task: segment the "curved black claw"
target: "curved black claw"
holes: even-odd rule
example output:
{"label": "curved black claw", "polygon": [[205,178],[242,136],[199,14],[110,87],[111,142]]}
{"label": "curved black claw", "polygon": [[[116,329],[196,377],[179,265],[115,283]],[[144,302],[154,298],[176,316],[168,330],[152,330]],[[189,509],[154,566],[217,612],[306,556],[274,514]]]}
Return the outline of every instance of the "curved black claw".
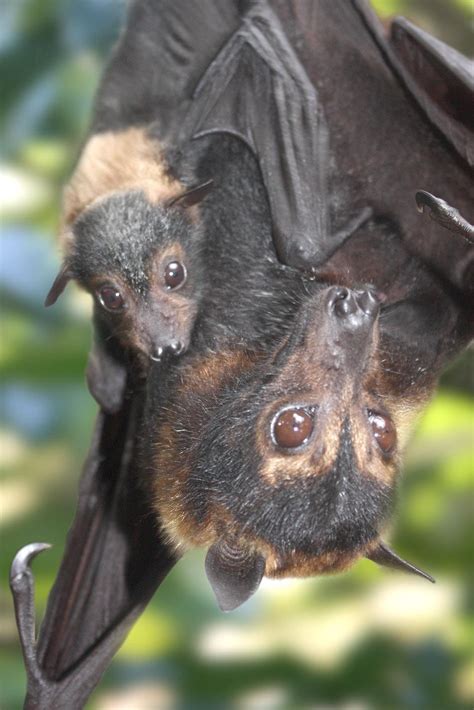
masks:
{"label": "curved black claw", "polygon": [[474,245],[474,226],[469,223],[460,213],[457,209],[451,206],[445,201],[435,196],[428,192],[420,190],[416,192],[415,196],[417,207],[419,212],[423,213],[425,207],[429,207],[429,214],[431,219],[437,222],[452,232],[462,235],[471,245]]}
{"label": "curved black claw", "polygon": [[371,552],[365,555],[367,558],[379,565],[399,570],[420,576],[426,579],[432,583],[435,583],[435,579],[430,575],[409,562],[405,560],[398,555],[385,543],[381,541]]}
{"label": "curved black claw", "polygon": [[34,588],[34,578],[30,566],[31,561],[41,552],[52,547],[46,543],[32,543],[21,548],[13,560],[10,571],[10,585],[14,602],[17,625],[23,654],[28,671],[36,675],[38,671],[36,659]]}

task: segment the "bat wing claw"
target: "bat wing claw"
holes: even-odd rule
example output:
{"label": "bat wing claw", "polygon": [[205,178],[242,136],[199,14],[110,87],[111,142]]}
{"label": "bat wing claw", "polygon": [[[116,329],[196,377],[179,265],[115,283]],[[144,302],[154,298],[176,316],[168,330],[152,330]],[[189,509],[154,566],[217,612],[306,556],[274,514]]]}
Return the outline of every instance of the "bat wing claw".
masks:
{"label": "bat wing claw", "polygon": [[452,232],[462,235],[467,242],[474,245],[474,226],[469,223],[460,213],[457,209],[451,206],[444,200],[433,195],[426,191],[421,190],[416,192],[415,198],[417,206],[419,212],[424,212],[425,207],[429,208],[429,215],[431,219]]}
{"label": "bat wing claw", "polygon": [[47,543],[32,543],[25,546],[18,551],[13,560],[10,570],[10,581],[12,585],[21,579],[25,577],[25,573],[30,572],[30,563],[35,557],[43,551],[51,548],[51,545]]}
{"label": "bat wing claw", "polygon": [[22,650],[28,675],[38,679],[42,677],[37,664],[34,595],[34,578],[30,566],[32,560],[41,552],[52,547],[46,543],[32,543],[20,549],[13,560],[10,571],[10,585],[14,602],[16,621]]}
{"label": "bat wing claw", "polygon": [[417,191],[415,197],[417,209],[421,214],[422,212],[423,214],[425,206],[430,203],[428,203],[427,198],[429,198],[430,194],[424,191]]}

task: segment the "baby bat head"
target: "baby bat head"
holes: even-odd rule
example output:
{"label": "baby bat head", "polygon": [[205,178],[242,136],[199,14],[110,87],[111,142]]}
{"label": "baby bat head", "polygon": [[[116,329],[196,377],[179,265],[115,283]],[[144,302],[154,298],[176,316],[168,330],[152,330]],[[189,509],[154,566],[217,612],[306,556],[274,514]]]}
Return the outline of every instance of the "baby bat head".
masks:
{"label": "baby bat head", "polygon": [[[383,336],[380,324],[380,299],[372,289],[355,290],[336,287],[321,289],[302,306],[291,332],[272,355],[222,356],[222,369],[214,360],[200,366],[195,376],[190,368],[181,376],[182,388],[178,388],[172,411],[173,427],[165,426],[155,449],[158,472],[169,471],[170,480],[157,486],[157,507],[169,535],[179,542],[215,546],[224,543],[236,550],[245,550],[264,559],[266,576],[304,576],[343,569],[360,557],[368,554],[377,546],[394,504],[400,450],[406,437],[399,422],[406,422],[420,405],[414,394],[411,400],[392,393],[391,383],[386,381],[381,356]],[[173,450],[184,452],[184,459],[173,467]]]}
{"label": "baby bat head", "polygon": [[[204,197],[210,187],[210,183],[205,183],[166,202],[152,203],[144,192],[136,190],[115,193],[98,201],[79,215],[73,224],[67,246],[67,272],[62,278],[73,278],[94,297],[96,316],[105,330],[117,338],[122,345],[149,358],[158,358],[167,346],[180,353],[187,348],[198,307],[202,280],[201,245],[202,232],[195,204]],[[65,284],[53,285],[47,304],[53,302]]]}

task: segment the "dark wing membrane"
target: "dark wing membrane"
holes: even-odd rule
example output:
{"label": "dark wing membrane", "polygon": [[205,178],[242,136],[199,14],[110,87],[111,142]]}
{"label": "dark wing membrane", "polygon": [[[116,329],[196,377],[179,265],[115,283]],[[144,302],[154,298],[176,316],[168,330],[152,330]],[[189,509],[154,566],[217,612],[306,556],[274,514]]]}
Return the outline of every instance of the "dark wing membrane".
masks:
{"label": "dark wing membrane", "polygon": [[96,98],[91,132],[122,129],[134,125],[144,124],[158,119],[163,133],[178,119],[177,109],[189,100],[196,85],[207,67],[222,46],[239,24],[240,16],[247,3],[242,0],[200,0],[194,3],[187,0],[133,0],[129,11],[125,29],[104,72]]}
{"label": "dark wing membrane", "polygon": [[[135,432],[140,417],[141,403],[137,395],[133,401],[126,400],[121,410],[115,415],[99,414],[92,443],[80,483],[79,498],[75,519],[69,533],[62,563],[48,601],[47,610],[40,632],[36,650],[34,648],[34,622],[26,600],[17,600],[17,616],[20,629],[29,615],[28,626],[33,628],[21,634],[25,656],[30,658],[28,684],[29,707],[61,707],[80,708],[106,668],[132,623],[141,613],[159,584],[177,560],[160,538],[137,483]],[[16,569],[17,584],[23,579]]]}
{"label": "dark wing membrane", "polygon": [[[384,35],[381,24],[363,0],[336,0],[330,3],[316,1],[256,0],[207,70],[194,92],[190,110],[178,133],[180,143],[210,133],[227,132],[241,137],[257,156],[270,203],[275,246],[281,261],[292,266],[313,267],[322,265],[371,214],[380,214],[397,221],[408,244],[417,252],[419,223],[411,207],[416,190],[426,189],[469,213],[466,189],[470,166],[459,161],[447,137],[434,131],[431,119],[419,110],[417,99],[410,100],[394,66],[394,53]],[[428,227],[431,260],[449,271],[448,250],[463,249],[457,245],[447,245],[434,224]],[[452,126],[447,118],[442,127],[448,134]],[[454,270],[447,278],[455,281]],[[451,74],[458,81],[460,71]]]}
{"label": "dark wing membrane", "polygon": [[275,245],[282,260],[291,264],[295,256],[287,252],[296,246],[300,252],[317,260],[324,260],[330,247],[328,238],[326,177],[328,154],[328,132],[315,89],[306,75],[287,40],[274,13],[263,3],[258,2],[245,16],[240,26],[208,69],[193,95],[193,102],[178,139],[180,143],[211,133],[225,132],[241,137],[254,152],[258,160],[271,207]]}
{"label": "dark wing membrane", "polygon": [[[447,100],[437,108],[443,111],[443,121],[434,126],[432,118],[420,106],[420,102],[407,86],[396,66],[400,65],[378,19],[364,0],[335,0],[328,2],[269,0],[309,78],[316,88],[329,129],[329,152],[336,179],[331,181],[329,190],[337,224],[339,213],[345,221],[356,206],[372,208],[374,218],[390,221],[401,236],[407,249],[422,258],[443,278],[456,288],[461,288],[458,265],[465,262],[469,245],[462,239],[449,239],[441,226],[433,221],[420,219],[413,207],[414,196],[420,189],[436,195],[457,208],[469,223],[473,224],[472,185],[472,169],[454,147],[451,139],[459,122],[447,110],[449,95],[456,94],[460,82],[464,87],[464,98],[468,91],[464,60],[453,61],[454,53],[444,54],[444,67],[437,82]],[[425,72],[421,68],[417,81],[420,86]],[[437,52],[437,61],[442,64],[442,56]]]}
{"label": "dark wing membrane", "polygon": [[315,85],[311,82],[287,38],[278,18],[265,1],[257,0],[243,18],[240,26],[214,60],[195,90],[189,112],[176,140],[181,144],[210,133],[230,133],[245,141],[257,157],[270,204],[275,247],[282,263],[294,266],[321,265],[368,216],[368,210],[348,215],[349,219],[342,229],[336,230],[329,220],[328,176],[330,171],[329,130]]}
{"label": "dark wing membrane", "polygon": [[474,63],[452,48],[412,24],[404,18],[398,18],[393,23],[391,28],[390,43],[399,61],[397,68],[404,82],[434,125],[438,127],[459,153],[470,165],[474,167]]}

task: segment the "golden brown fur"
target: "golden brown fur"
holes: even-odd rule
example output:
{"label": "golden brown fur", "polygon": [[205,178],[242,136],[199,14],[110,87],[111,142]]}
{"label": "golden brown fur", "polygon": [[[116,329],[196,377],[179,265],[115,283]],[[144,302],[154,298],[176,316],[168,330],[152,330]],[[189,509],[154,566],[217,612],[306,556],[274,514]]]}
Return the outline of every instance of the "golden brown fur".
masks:
{"label": "golden brown fur", "polygon": [[74,173],[64,191],[63,200],[62,223],[63,231],[70,227],[80,214],[99,200],[105,198],[113,193],[138,190],[144,191],[149,201],[155,203],[175,197],[183,191],[183,185],[169,176],[163,157],[161,144],[147,136],[145,128],[132,127],[119,132],[108,132],[96,134],[89,139],[84,148]]}

